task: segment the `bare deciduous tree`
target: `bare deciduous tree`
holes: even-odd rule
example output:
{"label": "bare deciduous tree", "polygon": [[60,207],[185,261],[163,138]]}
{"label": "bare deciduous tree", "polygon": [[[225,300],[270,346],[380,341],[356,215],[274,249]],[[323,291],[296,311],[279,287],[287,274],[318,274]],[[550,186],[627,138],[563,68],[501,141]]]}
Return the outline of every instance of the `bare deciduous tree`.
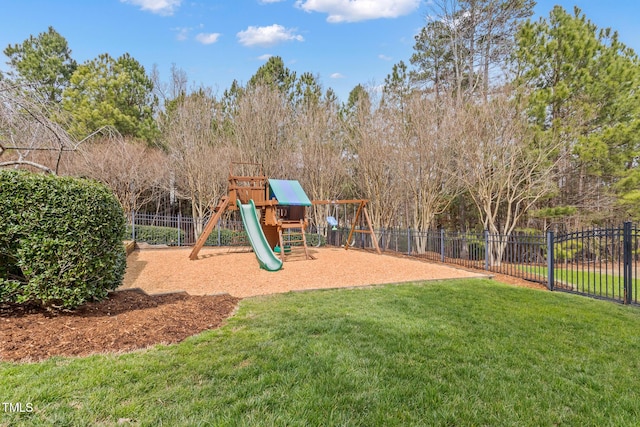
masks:
{"label": "bare deciduous tree", "polygon": [[401,184],[402,166],[399,154],[401,147],[396,135],[392,132],[394,124],[386,109],[378,109],[372,110],[367,98],[359,101],[351,117],[347,134],[350,139],[350,146],[354,149],[353,164],[353,177],[362,197],[369,199],[371,220],[375,228],[388,228],[393,224],[399,213],[402,198],[400,196],[403,191]]}
{"label": "bare deciduous tree", "polygon": [[[449,172],[453,165],[454,154],[450,137],[452,130],[456,126],[451,116],[452,103],[446,103],[452,98],[444,97],[438,101],[417,92],[408,100],[406,108],[406,137],[400,154],[403,160],[402,187],[405,188],[404,197],[407,203],[408,214],[411,227],[418,230],[427,231],[431,229],[437,216],[445,212],[458,191],[457,178]],[[416,242],[418,253],[425,250],[426,240],[418,236]]]}
{"label": "bare deciduous tree", "polygon": [[233,156],[233,151],[224,134],[218,131],[219,111],[216,101],[209,91],[203,90],[178,98],[173,106],[162,119],[162,129],[168,155],[166,167],[172,175],[171,181],[178,196],[190,200],[196,238],[201,234],[204,220],[211,208],[225,192],[228,166]]}
{"label": "bare deciduous tree", "polygon": [[[301,167],[297,172],[301,184],[311,199],[320,200],[333,200],[341,198],[348,176],[340,138],[340,124],[338,120],[336,105],[330,101],[318,103],[311,103],[298,111],[296,117],[295,139],[298,143],[302,162]],[[325,218],[329,215],[330,205],[315,205],[312,210],[312,217],[314,224],[321,225],[325,223]]]}
{"label": "bare deciduous tree", "polygon": [[292,115],[291,106],[285,94],[275,88],[265,85],[256,85],[250,87],[236,99],[237,105],[234,110],[233,123],[233,140],[236,147],[240,161],[263,164],[266,176],[282,178],[293,178],[296,170],[299,166],[300,157],[296,158],[296,147],[292,129]]}
{"label": "bare deciduous tree", "polygon": [[[484,228],[493,234],[511,235],[523,215],[540,199],[551,194],[555,186],[553,176],[554,165],[549,156],[549,147],[539,145],[512,98],[506,93],[493,96],[487,103],[479,104],[468,103],[462,108],[458,108],[455,117],[458,129],[455,135],[455,168],[450,172],[459,177],[461,185],[465,188],[477,207]],[[496,242],[489,248],[490,259],[492,266],[500,264],[506,241]]]}
{"label": "bare deciduous tree", "polygon": [[146,204],[156,200],[163,189],[167,180],[166,160],[166,154],[159,149],[150,147],[143,142],[119,137],[117,138],[106,138],[82,145],[71,163],[67,172],[76,175],[86,176],[97,180],[110,187],[127,213],[138,210]]}

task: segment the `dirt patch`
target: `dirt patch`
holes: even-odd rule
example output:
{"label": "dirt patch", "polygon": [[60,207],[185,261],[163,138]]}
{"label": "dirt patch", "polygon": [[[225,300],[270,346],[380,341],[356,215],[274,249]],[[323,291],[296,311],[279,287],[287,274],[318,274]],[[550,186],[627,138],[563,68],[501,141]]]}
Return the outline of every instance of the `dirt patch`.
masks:
{"label": "dirt patch", "polygon": [[[56,313],[9,306],[0,307],[0,361],[39,361],[54,356],[84,356],[96,353],[133,351],[161,343],[175,343],[205,330],[219,327],[234,312],[240,298],[291,291],[361,286],[376,284],[457,278],[487,277],[486,272],[473,272],[402,256],[379,255],[363,251],[333,248],[311,249],[316,260],[306,260],[302,252],[294,251],[280,272],[268,272],[260,269],[253,253],[245,249],[203,248],[197,261],[188,260],[190,249],[138,249],[128,257],[128,266],[123,287],[103,302],[88,304],[71,313]],[[545,289],[540,285],[502,275],[492,274],[496,280],[514,285]]]}
{"label": "dirt patch", "polygon": [[519,278],[498,273],[490,273],[493,279],[502,283],[508,284],[516,286],[529,288],[532,289],[544,290],[544,291],[548,290],[547,286],[543,284],[535,282],[529,281]]}

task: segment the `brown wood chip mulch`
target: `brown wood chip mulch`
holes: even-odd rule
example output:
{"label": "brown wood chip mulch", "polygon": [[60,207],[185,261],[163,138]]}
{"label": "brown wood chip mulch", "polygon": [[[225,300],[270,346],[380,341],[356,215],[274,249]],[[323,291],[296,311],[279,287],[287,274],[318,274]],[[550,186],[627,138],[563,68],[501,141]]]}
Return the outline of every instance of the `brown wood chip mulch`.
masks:
{"label": "brown wood chip mulch", "polygon": [[182,293],[159,295],[150,295],[138,290],[112,292],[104,302],[87,304],[75,311],[53,313],[38,309],[28,309],[8,306],[0,307],[0,360],[32,362],[39,361],[55,356],[84,356],[96,353],[133,351],[161,343],[175,343],[200,332],[218,327],[234,312],[240,299],[229,295],[195,296]]}

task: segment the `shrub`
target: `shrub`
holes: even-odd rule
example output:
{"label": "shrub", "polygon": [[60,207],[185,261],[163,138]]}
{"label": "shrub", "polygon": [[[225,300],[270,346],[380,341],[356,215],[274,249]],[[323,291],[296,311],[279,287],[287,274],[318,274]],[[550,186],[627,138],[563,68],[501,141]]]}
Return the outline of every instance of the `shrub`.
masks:
{"label": "shrub", "polygon": [[327,240],[325,236],[324,235],[320,235],[316,233],[305,233],[305,236],[307,243],[308,246],[324,246],[327,244]]}
{"label": "shrub", "polygon": [[248,245],[250,244],[245,231],[243,230],[235,230],[223,228],[220,229],[220,244],[218,245],[218,231],[216,227],[208,237],[205,243],[205,246],[241,246]]}
{"label": "shrub", "polygon": [[[178,245],[179,242],[184,245],[186,233],[184,231],[174,227],[155,226],[141,225],[135,225],[135,242],[144,242],[153,245],[159,244],[174,245]],[[132,235],[131,226],[127,224],[126,233],[127,237]]]}
{"label": "shrub", "polygon": [[577,255],[582,252],[583,248],[583,243],[577,240],[572,240],[567,243],[554,243],[554,258],[556,262],[564,262],[577,261]]}
{"label": "shrub", "polygon": [[0,170],[0,210],[2,217],[0,224],[0,303],[34,304],[48,308],[74,308],[88,301],[105,299],[108,291],[116,288],[121,284],[126,264],[126,257],[122,240],[124,236],[125,222],[123,211],[117,200],[109,189],[99,183],[82,179],[33,174],[22,171]]}

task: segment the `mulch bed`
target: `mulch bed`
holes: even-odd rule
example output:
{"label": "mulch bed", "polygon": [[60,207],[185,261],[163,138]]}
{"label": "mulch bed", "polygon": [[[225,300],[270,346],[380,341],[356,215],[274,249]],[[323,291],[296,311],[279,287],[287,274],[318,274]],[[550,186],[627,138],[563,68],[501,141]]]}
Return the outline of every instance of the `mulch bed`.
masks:
{"label": "mulch bed", "polygon": [[0,361],[36,362],[55,356],[85,356],[96,353],[133,351],[162,343],[175,343],[205,330],[219,327],[235,310],[240,299],[227,294],[210,296],[194,296],[183,293],[150,295],[135,289],[110,293],[105,301],[87,304],[72,312],[48,312],[44,310],[0,305]]}

